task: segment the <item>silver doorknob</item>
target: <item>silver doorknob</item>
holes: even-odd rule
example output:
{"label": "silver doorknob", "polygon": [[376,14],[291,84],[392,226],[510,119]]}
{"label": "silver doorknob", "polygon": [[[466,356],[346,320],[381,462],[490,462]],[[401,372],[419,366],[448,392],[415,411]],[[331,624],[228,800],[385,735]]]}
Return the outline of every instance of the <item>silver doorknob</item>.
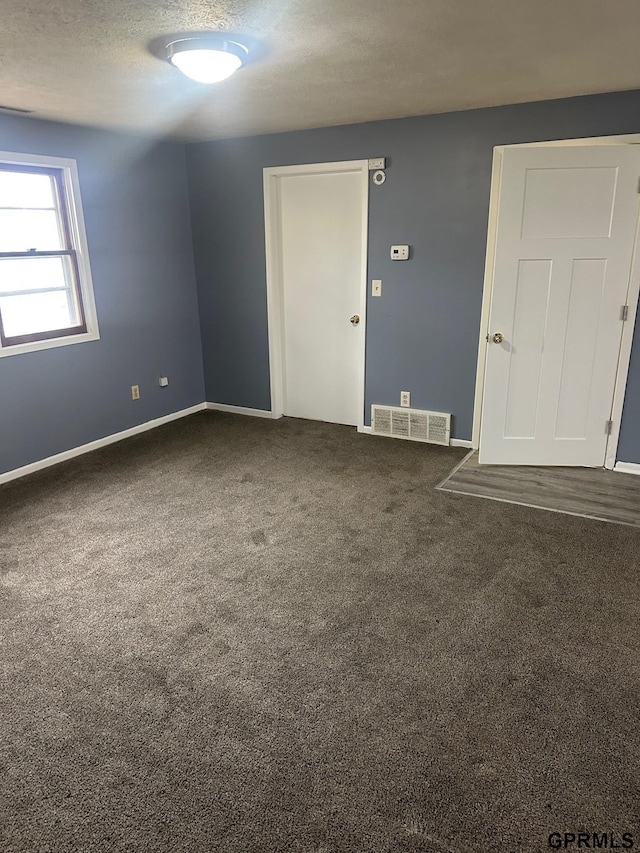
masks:
{"label": "silver doorknob", "polygon": [[351,324],[355,326],[359,324],[360,320],[360,316],[356,314],[350,318],[350,320]]}
{"label": "silver doorknob", "polygon": [[502,343],[504,339],[504,335],[503,334],[498,332],[499,333],[495,333],[492,337],[493,342],[498,344]]}

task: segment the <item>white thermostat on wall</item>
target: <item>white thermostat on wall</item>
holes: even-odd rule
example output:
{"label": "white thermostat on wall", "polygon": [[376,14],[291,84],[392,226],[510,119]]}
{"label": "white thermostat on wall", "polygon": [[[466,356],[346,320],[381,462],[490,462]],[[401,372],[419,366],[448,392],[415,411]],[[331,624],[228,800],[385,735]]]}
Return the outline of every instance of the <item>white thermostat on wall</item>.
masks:
{"label": "white thermostat on wall", "polygon": [[396,245],[391,247],[390,254],[391,260],[407,260],[409,257],[409,245]]}

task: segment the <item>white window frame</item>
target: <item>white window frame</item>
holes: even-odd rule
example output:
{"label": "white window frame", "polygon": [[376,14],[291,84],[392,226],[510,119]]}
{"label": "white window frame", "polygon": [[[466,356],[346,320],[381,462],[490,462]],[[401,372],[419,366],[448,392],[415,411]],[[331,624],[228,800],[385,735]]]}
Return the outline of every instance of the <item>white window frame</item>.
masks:
{"label": "white window frame", "polygon": [[49,156],[0,151],[0,162],[7,165],[26,166],[37,165],[61,170],[71,242],[76,251],[78,268],[79,288],[86,325],[86,331],[78,334],[53,337],[42,340],[3,346],[0,340],[0,357],[13,355],[98,340],[100,336],[98,325],[81,199],[77,163],[72,159]]}

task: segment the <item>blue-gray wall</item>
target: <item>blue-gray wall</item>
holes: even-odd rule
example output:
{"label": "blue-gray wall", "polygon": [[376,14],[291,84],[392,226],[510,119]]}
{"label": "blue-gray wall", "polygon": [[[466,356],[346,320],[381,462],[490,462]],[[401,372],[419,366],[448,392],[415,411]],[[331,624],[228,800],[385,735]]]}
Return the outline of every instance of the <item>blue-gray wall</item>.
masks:
{"label": "blue-gray wall", "polygon": [[[383,298],[371,300],[368,309],[367,402],[396,403],[400,389],[410,389],[414,406],[453,412],[455,437],[470,438],[487,219],[492,147],[500,144],[640,131],[640,91],[186,146],[200,314],[198,318],[185,165],[185,146],[137,137],[10,116],[0,116],[0,150],[75,158],[78,164],[101,337],[100,341],[0,358],[0,473],[207,400],[261,409],[270,407],[261,169],[266,166],[387,156],[389,177],[384,187],[371,189],[369,277],[384,279]],[[633,350],[618,456],[622,461],[640,462],[640,323]],[[414,253],[410,263],[392,264],[387,256],[390,243],[410,242]],[[130,401],[130,384],[141,385],[141,401]],[[170,387],[161,390],[156,382],[161,372],[169,375]]]}
{"label": "blue-gray wall", "polygon": [[[469,440],[471,433],[493,147],[501,144],[640,132],[640,92],[627,92],[300,132],[189,145],[187,154],[207,400],[260,409],[270,409],[262,179],[263,167],[387,156],[387,182],[370,192],[369,278],[383,278],[383,297],[368,300],[366,403],[398,404],[400,389],[410,389],[414,406],[454,413],[453,436]],[[619,450],[622,461],[640,461],[640,325],[632,357]],[[410,243],[414,258],[407,263],[392,263],[388,256],[390,244]]]}
{"label": "blue-gray wall", "polygon": [[[144,138],[3,115],[0,119],[0,150],[61,156],[77,160],[101,340],[0,358],[0,473],[10,470],[204,401],[202,361],[192,250],[184,145],[153,142]],[[140,384],[141,400],[134,402],[130,399],[130,385]],[[169,376],[170,385],[163,389],[157,385],[161,372]]]}

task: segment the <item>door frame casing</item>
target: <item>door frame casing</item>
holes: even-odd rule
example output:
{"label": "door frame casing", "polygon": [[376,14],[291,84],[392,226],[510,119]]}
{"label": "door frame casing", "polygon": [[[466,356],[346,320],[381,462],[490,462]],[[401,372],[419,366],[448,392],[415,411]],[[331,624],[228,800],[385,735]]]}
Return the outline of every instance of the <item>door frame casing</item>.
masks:
{"label": "door frame casing", "polygon": [[263,168],[268,333],[272,418],[283,417],[285,407],[286,367],[284,344],[284,288],[282,262],[281,208],[279,186],[279,179],[288,176],[348,172],[360,172],[362,196],[360,242],[360,291],[355,312],[360,315],[361,340],[358,352],[358,374],[360,378],[358,389],[358,432],[364,432],[365,402],[366,317],[367,289],[369,181],[369,180],[368,159]]}
{"label": "door frame casing", "polygon": [[[640,134],[628,134],[619,136],[583,138],[497,146],[493,148],[492,173],[488,221],[487,240],[475,392],[472,445],[475,450],[479,450],[489,331],[497,240],[498,213],[501,189],[503,157],[506,148],[564,147],[640,144]],[[612,430],[607,440],[604,467],[613,470],[616,463],[621,422],[640,288],[640,214],[638,215],[627,294],[628,317],[622,324],[622,332],[612,404],[611,417],[613,424]]]}

